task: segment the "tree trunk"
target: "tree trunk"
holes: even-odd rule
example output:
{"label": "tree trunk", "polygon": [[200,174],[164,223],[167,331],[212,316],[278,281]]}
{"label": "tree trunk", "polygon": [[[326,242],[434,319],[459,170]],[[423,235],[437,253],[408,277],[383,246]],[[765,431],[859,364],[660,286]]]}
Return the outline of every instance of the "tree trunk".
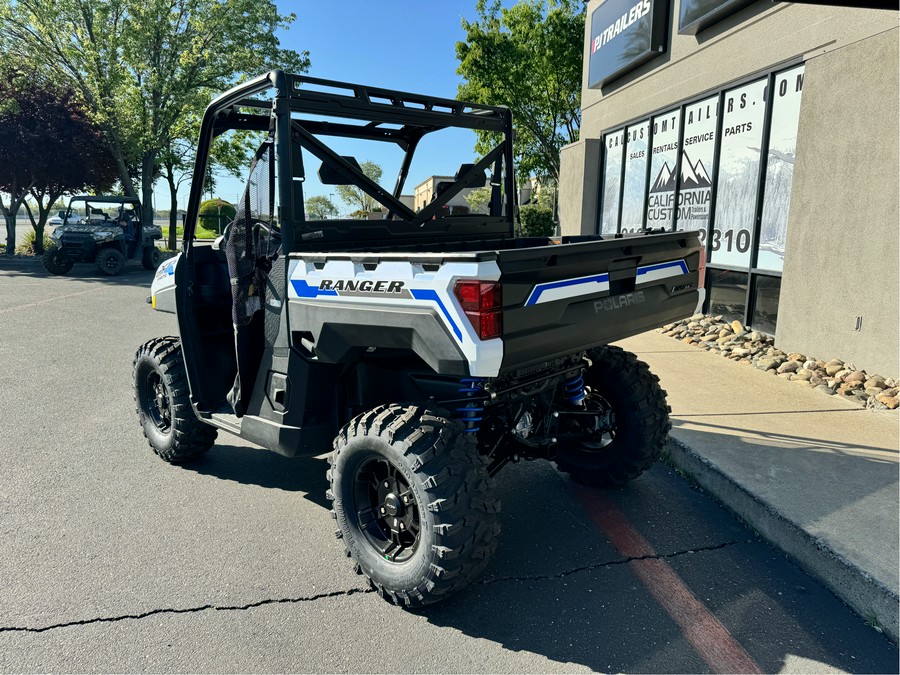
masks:
{"label": "tree trunk", "polygon": [[6,255],[13,255],[15,250],[16,234],[15,221],[16,223],[16,214],[8,210],[4,209],[5,213],[4,213],[6,224]]}
{"label": "tree trunk", "polygon": [[142,223],[144,227],[149,227],[153,225],[154,214],[152,200],[156,166],[156,152],[149,151],[144,154],[142,162],[141,179],[141,184],[142,192],[141,196],[142,206]]}
{"label": "tree trunk", "polygon": [[122,146],[116,133],[111,130],[107,130],[106,139],[108,147],[117,167],[121,184],[126,195],[131,198],[137,198],[138,195],[134,188],[121,148]]}
{"label": "tree trunk", "polygon": [[46,227],[46,223],[51,209],[53,205],[61,195],[59,192],[55,193],[45,194],[32,190],[30,195],[34,198],[37,205],[38,217],[36,222],[30,209],[28,209],[28,213],[35,235],[34,246],[34,251],[36,255],[43,255],[45,251],[44,246],[44,234]]}
{"label": "tree trunk", "polygon": [[170,206],[169,227],[167,248],[173,251],[177,250],[177,231],[178,213],[177,186],[174,180],[174,169],[170,168],[167,177],[170,193]]}
{"label": "tree trunk", "polygon": [[8,208],[0,202],[0,209],[5,217],[6,223],[7,238],[6,247],[6,255],[12,256],[15,252],[16,244],[16,216],[24,201],[28,191],[26,189],[17,197],[14,191],[10,196],[10,203]]}

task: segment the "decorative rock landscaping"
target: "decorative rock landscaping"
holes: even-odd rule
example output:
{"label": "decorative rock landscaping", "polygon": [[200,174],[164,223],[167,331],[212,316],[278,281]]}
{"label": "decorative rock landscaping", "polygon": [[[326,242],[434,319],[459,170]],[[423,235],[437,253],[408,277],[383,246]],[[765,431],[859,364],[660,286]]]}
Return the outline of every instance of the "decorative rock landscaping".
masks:
{"label": "decorative rock landscaping", "polygon": [[895,410],[900,406],[900,381],[868,373],[838,359],[825,361],[797,353],[787,353],[775,347],[773,336],[746,328],[738,321],[725,322],[721,316],[696,315],[661,328],[656,331],[684,342],[714,352],[739,363],[749,365],[805,387],[811,387],[829,395],[837,395],[870,409]]}

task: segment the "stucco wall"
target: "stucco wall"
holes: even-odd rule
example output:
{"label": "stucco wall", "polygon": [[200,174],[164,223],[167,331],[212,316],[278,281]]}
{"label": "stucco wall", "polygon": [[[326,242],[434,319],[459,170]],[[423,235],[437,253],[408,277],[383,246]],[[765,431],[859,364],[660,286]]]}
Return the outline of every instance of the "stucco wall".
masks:
{"label": "stucco wall", "polygon": [[[776,340],[780,348],[823,357],[838,357],[853,362],[856,366],[895,377],[899,374],[900,324],[898,319],[900,260],[898,256],[898,185],[900,181],[898,114],[898,42],[900,31],[895,29],[807,60],[803,95]],[[856,330],[857,317],[862,317],[861,331]]]}

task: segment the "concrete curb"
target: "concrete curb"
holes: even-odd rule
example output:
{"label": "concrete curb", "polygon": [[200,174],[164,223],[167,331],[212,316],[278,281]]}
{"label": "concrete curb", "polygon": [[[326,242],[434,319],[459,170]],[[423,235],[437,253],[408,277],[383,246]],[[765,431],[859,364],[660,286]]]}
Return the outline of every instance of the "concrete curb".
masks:
{"label": "concrete curb", "polygon": [[815,537],[742,486],[713,463],[671,435],[665,448],[672,462],[772,544],[784,552],[853,609],[860,617],[881,630],[894,643],[898,643],[898,621],[900,617],[900,599],[897,594],[873,578],[864,570],[831,549],[827,542]]}

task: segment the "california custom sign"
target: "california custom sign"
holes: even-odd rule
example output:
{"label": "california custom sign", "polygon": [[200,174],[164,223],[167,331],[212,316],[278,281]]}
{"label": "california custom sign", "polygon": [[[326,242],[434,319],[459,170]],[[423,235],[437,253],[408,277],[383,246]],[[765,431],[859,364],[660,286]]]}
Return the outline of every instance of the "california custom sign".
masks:
{"label": "california custom sign", "polygon": [[669,11],[669,0],[606,0],[591,14],[591,35],[589,47],[589,87],[594,88],[608,83],[665,51]]}

